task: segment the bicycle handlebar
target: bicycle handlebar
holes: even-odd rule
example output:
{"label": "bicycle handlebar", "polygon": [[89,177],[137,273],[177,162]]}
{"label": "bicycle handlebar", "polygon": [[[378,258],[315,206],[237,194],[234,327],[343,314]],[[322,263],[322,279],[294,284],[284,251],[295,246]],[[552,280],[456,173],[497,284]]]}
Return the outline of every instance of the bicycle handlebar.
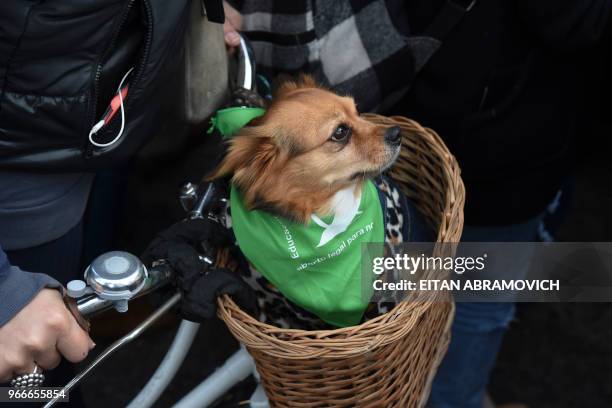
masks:
{"label": "bicycle handlebar", "polygon": [[[173,272],[171,268],[166,264],[161,264],[150,269],[142,289],[136,294],[132,300],[147,294],[167,284],[172,280]],[[115,307],[115,302],[110,300],[99,297],[97,294],[93,293],[92,294],[86,295],[77,300],[77,306],[80,313],[86,317],[90,317],[98,313]]]}

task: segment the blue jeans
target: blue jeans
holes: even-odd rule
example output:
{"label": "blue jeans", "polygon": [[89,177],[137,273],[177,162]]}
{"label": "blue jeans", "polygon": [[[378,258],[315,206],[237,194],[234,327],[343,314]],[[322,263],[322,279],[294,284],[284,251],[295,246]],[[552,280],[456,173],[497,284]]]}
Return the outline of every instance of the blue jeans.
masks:
{"label": "blue jeans", "polygon": [[[456,303],[456,313],[452,328],[452,336],[448,351],[440,366],[433,383],[428,406],[435,408],[481,408],[490,374],[495,362],[505,331],[515,314],[515,303]],[[535,240],[538,227],[542,217],[536,217],[524,223],[498,227],[481,227],[465,226],[462,237],[463,242],[530,242]],[[519,279],[526,274],[529,266],[530,254],[525,254],[525,259],[520,262],[521,267],[512,272],[515,278]]]}

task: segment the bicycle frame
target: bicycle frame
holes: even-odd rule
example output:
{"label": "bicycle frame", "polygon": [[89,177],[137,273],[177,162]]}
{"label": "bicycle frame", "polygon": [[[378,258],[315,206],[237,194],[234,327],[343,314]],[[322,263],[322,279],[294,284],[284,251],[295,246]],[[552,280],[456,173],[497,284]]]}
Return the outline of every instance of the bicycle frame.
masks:
{"label": "bicycle frame", "polygon": [[[223,395],[236,384],[253,374],[258,379],[253,359],[242,345],[240,350],[235,353],[220,367],[193,390],[179,401],[175,406],[183,408],[194,407],[207,407]],[[201,324],[183,320],[171,345],[161,363],[146,385],[127,406],[131,408],[142,408],[152,406],[170,383],[183,362],[199,330]],[[180,294],[176,294],[132,331],[116,341],[93,360],[89,365],[64,387],[65,394],[81,381],[95,368],[117,350],[135,339],[156,321],[160,317],[177,304],[180,298]],[[250,406],[254,408],[263,408],[268,407],[268,402],[262,387],[258,386],[250,401]],[[52,400],[44,406],[51,407],[58,401]]]}
{"label": "bicycle frame", "polygon": [[[177,407],[207,407],[238,383],[251,375],[258,377],[253,360],[243,346],[211,375],[176,404]],[[183,320],[171,345],[159,366],[148,382],[128,406],[132,408],[143,408],[152,406],[175,376],[190,348],[200,327],[198,323]],[[75,386],[95,368],[117,350],[134,340],[163,315],[174,307],[180,300],[180,294],[177,293],[134,329],[116,341],[99,355],[63,388],[66,393]],[[164,263],[149,270],[146,280],[139,292],[132,297],[128,301],[146,294],[169,283],[174,272]],[[77,299],[77,306],[80,313],[87,317],[115,307],[115,302],[101,297],[96,292]],[[203,194],[196,197],[189,213],[189,218],[203,217],[214,203],[215,197],[215,186],[211,182]],[[252,408],[268,408],[268,401],[263,390],[259,384],[250,402]],[[44,408],[51,407],[58,401],[52,399]],[[190,184],[189,188],[197,193],[197,188]],[[210,259],[202,257],[203,262],[212,263]]]}

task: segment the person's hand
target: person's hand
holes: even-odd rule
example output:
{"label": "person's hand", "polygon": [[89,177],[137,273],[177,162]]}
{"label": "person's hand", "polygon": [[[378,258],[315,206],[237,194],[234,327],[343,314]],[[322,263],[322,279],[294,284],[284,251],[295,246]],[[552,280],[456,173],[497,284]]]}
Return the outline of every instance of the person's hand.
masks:
{"label": "person's hand", "polygon": [[230,51],[236,47],[240,45],[240,37],[238,33],[242,28],[242,17],[240,13],[234,8],[225,1],[223,1],[223,4],[225,16],[225,22],[223,26],[224,32],[224,36],[225,42]]}
{"label": "person's hand", "polygon": [[200,259],[200,254],[196,248],[203,248],[202,243],[213,253],[207,254],[213,258],[215,249],[232,245],[233,241],[233,236],[230,231],[216,222],[208,219],[193,219],[179,222],[159,234],[150,244],[141,257],[148,266],[154,261],[162,259],[169,264],[176,274],[176,285],[182,294],[180,309],[181,316],[185,319],[196,322],[201,322],[215,316],[217,308],[217,298],[223,294],[228,294],[243,308],[249,310],[255,310],[255,296],[252,289],[242,280],[239,274],[223,268],[217,268],[209,265]]}
{"label": "person's hand", "polygon": [[2,327],[0,327],[0,382],[6,382],[15,376],[33,372],[35,365],[47,370],[55,368],[61,360],[61,356],[74,363],[81,362],[95,345],[86,331],[82,329],[66,307],[58,290],[54,289],[43,289],[34,297],[32,301]]}
{"label": "person's hand", "polygon": [[194,322],[201,322],[214,317],[217,313],[217,298],[224,294],[230,295],[233,300],[247,312],[252,313],[256,307],[256,299],[254,291],[244,282],[238,273],[222,268],[211,267],[204,271],[200,268],[185,269],[178,271],[177,285],[182,294],[180,313],[182,318]]}
{"label": "person's hand", "polygon": [[198,253],[195,248],[201,248],[201,244],[205,242],[216,248],[224,247],[233,244],[233,234],[226,228],[217,222],[206,218],[197,218],[177,222],[165,230],[157,234],[140,257],[146,265],[151,265],[154,261],[161,260],[165,260],[177,266],[184,266],[181,264],[186,263],[185,268],[192,268],[195,264],[199,265],[201,261]]}

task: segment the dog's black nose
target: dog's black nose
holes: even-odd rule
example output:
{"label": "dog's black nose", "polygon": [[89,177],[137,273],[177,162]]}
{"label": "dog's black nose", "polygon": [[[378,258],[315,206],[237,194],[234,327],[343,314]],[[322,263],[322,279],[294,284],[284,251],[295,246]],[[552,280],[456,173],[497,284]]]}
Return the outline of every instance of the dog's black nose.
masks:
{"label": "dog's black nose", "polygon": [[388,143],[392,145],[399,145],[401,142],[401,131],[399,126],[393,126],[386,129],[384,136],[385,141]]}

